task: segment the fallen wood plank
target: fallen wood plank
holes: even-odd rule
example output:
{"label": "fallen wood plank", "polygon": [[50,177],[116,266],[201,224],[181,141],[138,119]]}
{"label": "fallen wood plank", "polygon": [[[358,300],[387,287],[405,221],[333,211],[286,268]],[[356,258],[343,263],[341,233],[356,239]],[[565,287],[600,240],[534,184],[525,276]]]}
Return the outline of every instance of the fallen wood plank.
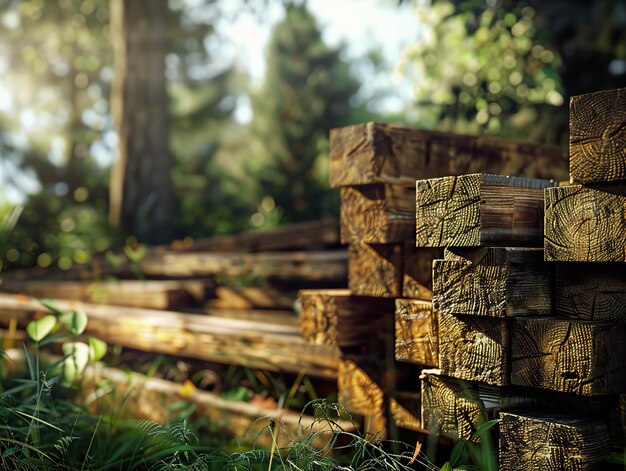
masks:
{"label": "fallen wood plank", "polygon": [[457,249],[445,250],[444,259],[433,261],[433,304],[437,313],[499,317],[537,315],[552,315],[552,265],[543,262],[543,249],[496,248]]}
{"label": "fallen wood plank", "polygon": [[383,344],[384,350],[385,335],[391,334],[391,323],[393,318],[394,304],[393,299],[355,296],[348,290],[342,289],[334,290],[300,290],[298,297],[300,304],[300,327],[303,338],[309,343],[321,345],[335,345],[341,347],[348,347],[365,346],[373,344]]}
{"label": "fallen wood plank", "polygon": [[332,188],[377,183],[405,183],[414,180],[481,172],[507,174],[536,178],[554,178],[565,181],[568,177],[567,153],[564,149],[526,142],[482,136],[465,136],[369,122],[330,130],[330,184]]}
{"label": "fallen wood plank", "polygon": [[373,244],[357,243],[349,245],[348,280],[348,288],[355,295],[377,297],[402,297],[403,273],[402,269],[403,257],[402,245],[398,244]]}
{"label": "fallen wood plank", "polygon": [[154,309],[174,309],[188,306],[201,305],[211,294],[215,287],[215,283],[212,279],[200,280],[125,280],[92,282],[84,281],[61,281],[27,280],[21,281],[8,279],[0,282],[0,291],[9,293],[22,294],[39,298],[56,298],[82,301],[101,304],[108,304],[120,306],[139,307]]}
{"label": "fallen wood plank", "polygon": [[626,186],[615,184],[607,184],[601,187],[586,187],[575,185],[545,189],[545,259],[549,261],[614,262],[626,262],[626,239],[623,234],[626,227]]}
{"label": "fallen wood plank", "polygon": [[[89,320],[86,332],[109,343],[146,351],[176,355],[219,363],[231,364],[269,370],[297,373],[304,372],[310,375],[331,378],[337,377],[338,350],[334,347],[311,345],[301,339],[298,327],[190,314],[134,308],[119,307],[54,300],[55,305],[62,311],[81,310],[87,314]],[[22,328],[38,314],[46,311],[36,300],[20,295],[0,295],[0,324],[6,326],[14,318]]]}
{"label": "fallen wood plank", "polygon": [[443,375],[468,380],[477,381],[499,386],[504,386],[510,384],[510,328],[507,319],[494,318],[478,316],[466,316],[436,312],[439,323],[439,367]]}
{"label": "fallen wood plank", "polygon": [[303,284],[320,285],[326,287],[345,287],[347,279],[347,253],[344,249],[320,252],[284,252],[245,254],[182,253],[167,253],[147,257],[138,263],[141,272],[148,276],[218,276],[227,278],[252,277],[289,284]]}
{"label": "fallen wood plank", "polygon": [[538,246],[542,244],[543,230],[543,221],[544,189],[556,185],[554,181],[483,174],[472,174],[456,177],[446,177],[427,180],[418,180],[416,186],[416,246],[423,247],[486,246]]}
{"label": "fallen wood plank", "polygon": [[511,384],[529,386],[584,395],[604,395],[622,392],[626,386],[626,367],[623,362],[626,357],[626,332],[624,326],[618,326],[606,323],[548,318],[521,318],[514,318],[512,331],[511,354],[512,363],[511,374]]}
{"label": "fallen wood plank", "polygon": [[626,324],[626,272],[623,265],[619,263],[555,263],[555,272],[554,302],[556,315],[559,316],[584,320],[603,321],[619,324]]}
{"label": "fallen wood plank", "polygon": [[206,302],[205,306],[209,308],[218,309],[269,309],[273,310],[282,309],[293,309],[296,298],[296,292],[289,290],[285,291],[270,287],[251,287],[217,286],[214,293],[214,297]]}
{"label": "fallen wood plank", "polygon": [[267,323],[271,325],[277,325],[288,326],[293,329],[299,326],[299,319],[293,311],[281,310],[249,309],[213,308],[201,308],[199,309],[186,309],[181,312],[192,314],[203,315],[211,317],[227,319],[235,319],[263,323]]}
{"label": "fallen wood plank", "polygon": [[573,181],[583,183],[603,182],[621,180],[626,180],[626,128],[624,124],[626,120],[626,88],[602,91],[572,97],[570,101],[570,175]]}
{"label": "fallen wood plank", "polygon": [[503,412],[501,416],[500,429],[499,464],[500,468],[512,471],[569,469],[574,470],[600,469],[606,466],[602,461],[609,453],[609,426],[603,421],[566,415],[535,412]]}
{"label": "fallen wood plank", "polygon": [[414,238],[415,224],[415,185],[388,185],[381,184],[353,187],[345,187],[341,189],[340,224],[340,237],[342,245],[360,242],[384,244],[398,242]]}
{"label": "fallen wood plank", "polygon": [[227,235],[217,236],[207,239],[181,241],[164,250],[200,252],[206,251],[215,252],[257,252],[295,250],[308,250],[322,247],[339,245],[339,225],[336,219],[309,221],[275,228],[262,231],[258,230]]}
{"label": "fallen wood plank", "polygon": [[411,299],[396,299],[395,322],[395,360],[413,363],[427,367],[437,367],[439,363],[438,356],[438,324],[437,319],[433,311],[431,302]]}
{"label": "fallen wood plank", "polygon": [[423,426],[428,432],[436,435],[441,434],[448,436],[470,440],[473,434],[480,425],[486,421],[497,417],[500,411],[515,408],[526,408],[535,406],[538,402],[535,392],[509,387],[499,387],[443,376],[438,369],[422,370],[421,380],[422,388],[421,398],[422,402],[422,410],[421,421]]}
{"label": "fallen wood plank", "polygon": [[[275,438],[279,447],[287,446],[295,439],[306,437],[313,433],[317,434],[311,444],[315,448],[321,449],[325,447],[332,433],[341,430],[348,432],[356,432],[355,422],[340,419],[333,424],[306,414],[312,410],[301,413],[287,409],[278,409],[263,407],[250,403],[225,399],[216,394],[197,388],[154,377],[150,377],[134,372],[107,367],[101,362],[92,366],[88,366],[82,376],[82,394],[78,396],[94,414],[99,415],[104,410],[116,410],[117,417],[127,417],[137,419],[148,419],[162,424],[175,419],[178,412],[170,407],[184,400],[196,407],[192,417],[207,420],[217,427],[221,433],[247,443],[255,443],[260,447],[271,448]],[[23,352],[20,348],[6,352],[13,364],[23,361]],[[270,429],[279,431],[273,438]],[[278,429],[274,429],[274,422],[278,423]],[[49,359],[55,361],[55,357]]]}

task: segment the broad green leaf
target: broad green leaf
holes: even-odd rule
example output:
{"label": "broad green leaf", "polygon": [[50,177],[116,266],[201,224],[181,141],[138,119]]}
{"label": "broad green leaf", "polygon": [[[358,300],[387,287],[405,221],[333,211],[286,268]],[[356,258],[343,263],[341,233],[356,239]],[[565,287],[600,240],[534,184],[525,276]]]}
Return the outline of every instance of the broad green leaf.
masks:
{"label": "broad green leaf", "polygon": [[456,467],[457,465],[461,464],[460,462],[466,450],[465,449],[466,445],[465,441],[461,440],[462,441],[457,442],[453,449],[451,453],[449,462],[452,468]]}
{"label": "broad green leaf", "polygon": [[39,302],[47,309],[54,314],[59,315],[63,312],[58,308],[56,306],[52,300],[48,299],[40,299]]}
{"label": "broad green leaf", "polygon": [[66,327],[75,335],[79,335],[83,333],[87,325],[88,319],[86,314],[82,311],[70,311],[62,314],[59,319],[61,324]]}
{"label": "broad green leaf", "polygon": [[41,340],[52,331],[56,324],[57,320],[55,316],[51,315],[46,315],[40,319],[32,321],[28,324],[26,329],[27,333],[32,340],[37,341]]}
{"label": "broad green leaf", "polygon": [[107,344],[103,341],[93,337],[89,337],[90,355],[90,361],[94,362],[99,360],[103,358],[107,351]]}
{"label": "broad green leaf", "polygon": [[440,469],[440,471],[453,471],[453,469],[449,462],[446,462]]}
{"label": "broad green leaf", "polygon": [[90,351],[90,347],[86,344],[82,342],[72,342],[62,345],[63,352],[66,357],[64,364],[67,379],[71,381],[83,372],[87,365],[89,360]]}
{"label": "broad green leaf", "polygon": [[471,438],[474,439],[478,438],[493,427],[494,426],[500,422],[500,419],[493,419],[482,423],[472,435]]}

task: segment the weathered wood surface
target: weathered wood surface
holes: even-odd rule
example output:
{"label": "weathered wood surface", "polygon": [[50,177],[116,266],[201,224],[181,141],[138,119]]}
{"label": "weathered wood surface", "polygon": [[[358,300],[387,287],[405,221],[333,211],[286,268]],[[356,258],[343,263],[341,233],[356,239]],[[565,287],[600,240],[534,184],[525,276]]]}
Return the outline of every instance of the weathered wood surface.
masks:
{"label": "weathered wood surface", "polygon": [[433,311],[431,302],[411,299],[396,299],[395,304],[395,360],[404,361],[428,367],[437,367],[439,362],[438,357],[438,324],[437,319]]}
{"label": "weathered wood surface", "polygon": [[43,281],[39,280],[27,281],[8,280],[0,282],[0,292],[22,294],[39,298],[50,298],[50,297],[121,306],[140,307],[155,309],[172,309],[203,304],[215,289],[215,282],[211,280],[128,280],[89,282],[85,281]]}
{"label": "weathered wood surface", "polygon": [[535,412],[503,412],[501,416],[500,429],[499,468],[511,471],[542,470],[541,471],[606,469],[607,464],[601,462],[609,453],[609,426],[604,422],[588,418]]}
{"label": "weathered wood surface", "polygon": [[393,321],[394,303],[392,299],[355,296],[348,290],[335,289],[337,290],[301,290],[298,295],[300,303],[300,325],[302,336],[309,343],[321,345],[335,345],[341,347],[349,347],[385,343],[384,335],[391,335],[391,325]]}
{"label": "weathered wood surface", "polygon": [[607,184],[600,187],[586,187],[575,185],[545,189],[545,259],[549,261],[614,262],[626,262],[626,238],[624,234],[626,226],[626,186],[614,184]]}
{"label": "weathered wood surface", "polygon": [[480,246],[541,246],[543,234],[543,189],[557,184],[550,180],[544,180],[484,174],[471,174],[457,177],[447,177],[424,180],[418,180],[416,184],[416,246],[421,247]]}
{"label": "weathered wood surface", "polygon": [[299,328],[299,320],[295,312],[286,310],[252,309],[228,308],[201,308],[197,309],[185,309],[181,312],[218,318],[229,319],[235,319],[247,321],[266,323],[273,325],[281,325]]}
{"label": "weathered wood surface", "polygon": [[416,431],[423,431],[420,419],[420,393],[414,390],[418,388],[418,374],[414,369],[398,363],[385,364],[384,360],[372,356],[350,355],[340,358],[337,384],[338,390],[338,402],[349,411],[364,418],[364,431],[369,434],[376,435],[383,438],[387,437],[389,432],[388,423],[392,420],[395,426]]}
{"label": "weathered wood surface", "polygon": [[206,307],[217,309],[287,309],[292,310],[296,299],[296,292],[289,290],[282,290],[270,287],[248,287],[226,286],[217,286],[215,290],[214,296],[205,303]]}
{"label": "weathered wood surface", "polygon": [[362,416],[364,420],[364,432],[369,435],[376,435],[385,439],[387,435],[387,415],[385,401],[393,386],[393,371],[389,372],[390,376],[380,376],[383,366],[380,360],[358,357],[354,358],[344,357],[339,360],[337,381],[338,395],[338,403],[351,413]]}
{"label": "weathered wood surface", "polygon": [[626,356],[626,327],[606,323],[548,318],[520,318],[514,318],[512,330],[511,353],[511,384],[529,386],[584,395],[601,395],[619,393],[626,387],[626,366],[623,361]]}
{"label": "weathered wood surface", "polygon": [[13,271],[3,274],[3,278],[13,280],[88,280],[101,279],[106,276],[135,279],[139,273],[147,277],[190,278],[218,276],[229,278],[239,278],[244,277],[271,284],[275,283],[287,288],[291,286],[341,288],[347,285],[347,251],[342,249],[323,251],[263,252],[246,254],[240,253],[180,252],[169,250],[148,251],[146,257],[133,264],[124,258],[119,266],[113,267],[97,259],[89,266],[78,266],[66,271],[29,269]]}
{"label": "weathered wood surface", "polygon": [[537,401],[532,392],[509,387],[499,387],[442,376],[440,370],[422,370],[421,381],[421,391],[422,409],[421,420],[423,428],[433,434],[440,434],[469,440],[480,424],[490,419],[496,418],[500,411],[513,408],[524,408],[536,406]]}
{"label": "weathered wood surface", "polygon": [[330,130],[330,187],[335,187],[380,183],[406,182],[413,180],[480,172],[508,174],[534,178],[554,178],[560,180],[568,179],[567,153],[565,149],[519,141],[483,136],[464,136],[375,123],[365,123]]}
{"label": "weathered wood surface", "polygon": [[570,105],[570,174],[573,181],[584,183],[603,182],[621,180],[626,180],[626,87],[621,89],[602,91],[571,97]]}
{"label": "weathered wood surface", "polygon": [[228,278],[235,278],[244,276],[255,277],[266,280],[294,284],[308,284],[326,287],[344,287],[347,279],[347,253],[344,249],[319,252],[273,252],[249,254],[178,253],[168,253],[158,256],[149,256],[139,262],[139,268],[146,276],[206,276],[217,275]]}
{"label": "weathered wood surface", "polygon": [[[100,305],[54,300],[55,305],[62,311],[79,310],[86,312],[89,320],[86,332],[110,343],[146,351],[176,355],[219,363],[239,365],[262,369],[299,373],[303,371],[310,375],[332,378],[337,375],[338,349],[328,346],[310,345],[301,339],[298,326],[294,326],[164,311]],[[14,318],[22,328],[32,319],[46,311],[36,300],[23,296],[2,294],[0,298],[0,325],[7,326]]]}
{"label": "weathered wood surface", "polygon": [[510,384],[510,327],[507,319],[449,314],[436,311],[439,324],[439,367],[443,375],[463,379],[483,382],[494,385],[502,386]]}
{"label": "weathered wood surface", "polygon": [[413,238],[403,243],[403,277],[402,296],[406,298],[412,298],[424,300],[432,300],[432,264],[434,260],[442,258],[444,249],[427,247],[416,247]]}
{"label": "weathered wood surface", "polygon": [[384,184],[353,187],[345,187],[341,189],[340,224],[340,239],[342,244],[348,244],[360,242],[371,243],[388,243],[401,242],[414,237],[415,213],[415,183],[408,185],[394,185]]}
{"label": "weathered wood surface", "polygon": [[409,430],[420,432],[424,431],[421,421],[421,395],[419,391],[398,391],[394,392],[394,396],[390,402],[390,411],[392,419],[397,427]]}
{"label": "weathered wood surface", "polygon": [[605,321],[620,324],[626,324],[626,267],[619,263],[555,263],[555,272],[554,301],[555,314],[559,316],[584,320]]}
{"label": "weathered wood surface", "polygon": [[444,259],[433,261],[433,305],[437,313],[499,317],[537,315],[552,315],[552,265],[543,261],[543,249],[507,248],[491,248],[461,249],[445,250]]}
{"label": "weathered wood surface", "polygon": [[268,230],[243,232],[237,234],[217,236],[207,239],[186,239],[173,244],[169,247],[162,247],[161,250],[170,250],[200,252],[204,251],[217,252],[256,252],[298,250],[308,250],[321,247],[339,245],[339,225],[337,219],[326,219],[328,220],[309,221],[280,227]]}
{"label": "weathered wood surface", "polygon": [[357,243],[349,245],[348,252],[349,256],[348,267],[348,288],[355,295],[378,297],[402,297],[403,267],[403,257],[402,244],[390,244],[386,245],[376,244]]}

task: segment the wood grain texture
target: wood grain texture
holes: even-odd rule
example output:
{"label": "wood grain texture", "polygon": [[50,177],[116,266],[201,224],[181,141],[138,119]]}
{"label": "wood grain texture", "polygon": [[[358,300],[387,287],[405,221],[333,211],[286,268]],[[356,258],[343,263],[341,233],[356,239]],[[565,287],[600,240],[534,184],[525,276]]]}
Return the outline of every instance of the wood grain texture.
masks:
{"label": "wood grain texture", "polygon": [[[344,357],[339,360],[337,381],[338,395],[338,403],[351,413],[363,416],[364,420],[364,432],[368,435],[374,435],[385,438],[387,433],[387,426],[386,397],[393,386],[393,377],[382,375],[382,362],[373,358],[353,357]],[[391,370],[390,375],[394,375]]]}
{"label": "wood grain texture", "polygon": [[278,251],[309,250],[327,247],[331,248],[339,244],[339,222],[335,219],[321,219],[323,220],[309,221],[287,225],[266,230],[258,230],[217,236],[206,239],[186,239],[172,243],[168,248],[162,247],[161,250],[168,250],[194,252],[208,251],[213,252],[257,252]]}
{"label": "wood grain texture", "polygon": [[418,180],[416,184],[416,246],[421,247],[480,246],[536,246],[541,244],[543,232],[543,189],[555,185],[554,181],[483,174],[471,174],[457,177],[447,177],[424,180]]}
{"label": "wood grain texture", "polygon": [[390,402],[390,408],[391,416],[396,426],[402,428],[419,432],[423,432],[421,420],[421,393],[418,391],[396,391]]}
{"label": "wood grain texture", "polygon": [[374,123],[366,123],[330,130],[330,184],[332,188],[385,182],[389,183],[481,172],[507,174],[536,178],[553,178],[564,181],[568,178],[567,154],[565,149],[526,142],[483,136],[468,136],[415,129],[399,126]]}
{"label": "wood grain texture", "polygon": [[625,340],[626,334],[624,326],[618,326],[606,323],[548,318],[514,318],[512,332],[512,357],[511,380],[512,384],[536,387],[584,395],[603,395],[617,393],[624,390],[626,386],[626,366],[623,361],[626,356]]}
{"label": "wood grain texture", "polygon": [[396,299],[395,304],[395,360],[404,361],[428,367],[438,367],[438,323],[432,308],[432,302],[410,299]]}
{"label": "wood grain texture", "polygon": [[573,181],[587,183],[626,180],[626,88],[602,91],[571,97],[570,102],[570,174]]}
{"label": "wood grain texture", "polygon": [[601,461],[609,454],[609,430],[606,422],[560,414],[554,414],[534,412],[502,412],[501,417],[499,454],[500,468],[512,471],[524,471],[528,470],[545,471],[605,469],[607,465]]}
{"label": "wood grain texture", "polygon": [[549,261],[614,262],[626,262],[626,238],[623,231],[626,226],[626,187],[608,184],[601,187],[586,187],[575,185],[545,189],[545,259]]}
{"label": "wood grain texture", "polygon": [[337,283],[345,283],[347,254],[344,250],[316,252],[272,252],[249,254],[181,253],[167,253],[162,255],[147,257],[139,262],[139,268],[147,276],[180,276],[217,275],[233,278],[244,276],[254,276],[272,281],[320,283],[326,286],[337,287]]}
{"label": "wood grain texture", "polygon": [[348,290],[301,290],[298,295],[300,303],[300,325],[302,336],[307,342],[320,345],[335,345],[341,347],[353,347],[373,343],[380,343],[384,342],[383,334],[391,334],[391,326],[394,310],[394,303],[392,299],[355,296]]}
{"label": "wood grain texture", "polygon": [[403,268],[403,260],[402,245],[398,244],[373,244],[358,243],[349,245],[348,254],[348,287],[354,295],[378,297],[402,297]]}
{"label": "wood grain texture", "polygon": [[443,375],[501,386],[510,384],[510,328],[507,319],[492,318],[476,316],[465,316],[436,312],[439,324],[439,367]]}
{"label": "wood grain texture", "polygon": [[[296,373],[305,372],[310,375],[331,378],[336,377],[339,352],[336,347],[307,344],[300,336],[300,327],[272,323],[148,309],[99,305],[72,301],[52,300],[60,311],[82,310],[88,315],[87,334],[100,338],[108,343],[150,352],[181,356],[219,363],[231,364],[274,371],[282,371]],[[29,321],[47,311],[34,299],[18,295],[0,294],[0,325],[8,326],[13,318],[23,328]]]}
{"label": "wood grain texture", "polygon": [[210,297],[215,288],[215,283],[212,279],[184,280],[125,280],[92,282],[84,281],[70,281],[14,280],[8,279],[0,282],[0,291],[10,293],[22,294],[39,298],[55,298],[132,307],[143,307],[153,309],[172,309],[202,305],[206,299]]}
{"label": "wood grain texture", "polygon": [[557,316],[587,320],[612,322],[618,324],[626,324],[626,267],[618,263],[555,263],[555,277],[554,296],[555,312]]}
{"label": "wood grain texture", "polygon": [[443,249],[427,247],[415,247],[415,241],[412,239],[404,242],[403,247],[403,277],[402,296],[406,298],[412,298],[431,301],[433,296],[432,289],[432,264],[435,259],[443,258]]}
{"label": "wood grain texture", "polygon": [[414,235],[415,205],[415,184],[401,185],[378,184],[354,187],[345,187],[341,189],[340,224],[340,239],[342,244],[347,244],[360,242],[373,243],[388,243],[401,242],[407,239],[413,239]]}
{"label": "wood grain texture", "polygon": [[512,408],[524,408],[536,406],[537,401],[531,392],[510,387],[498,387],[442,376],[440,370],[422,370],[421,383],[422,414],[421,419],[423,428],[433,434],[441,434],[470,440],[472,435],[481,423],[497,417],[500,411]]}
{"label": "wood grain texture", "polygon": [[498,317],[534,315],[552,315],[552,265],[543,261],[543,250],[528,248],[490,248],[465,249],[457,248],[445,251],[444,259],[433,261],[433,305],[437,313]]}

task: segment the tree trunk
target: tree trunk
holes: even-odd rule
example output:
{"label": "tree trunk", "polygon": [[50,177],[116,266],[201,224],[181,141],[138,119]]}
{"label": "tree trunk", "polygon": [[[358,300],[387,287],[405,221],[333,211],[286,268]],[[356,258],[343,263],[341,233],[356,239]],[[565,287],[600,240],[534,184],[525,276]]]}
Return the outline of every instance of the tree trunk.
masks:
{"label": "tree trunk", "polygon": [[167,4],[165,0],[112,0],[111,5],[111,25],[115,51],[115,78],[112,88],[111,107],[119,138],[119,158],[112,168],[110,183],[110,220],[112,225],[127,233],[135,235],[140,241],[155,243],[165,242],[170,237],[172,221],[175,209],[173,186],[170,173],[173,160],[169,150],[169,129],[165,71],[166,44],[164,30]]}

